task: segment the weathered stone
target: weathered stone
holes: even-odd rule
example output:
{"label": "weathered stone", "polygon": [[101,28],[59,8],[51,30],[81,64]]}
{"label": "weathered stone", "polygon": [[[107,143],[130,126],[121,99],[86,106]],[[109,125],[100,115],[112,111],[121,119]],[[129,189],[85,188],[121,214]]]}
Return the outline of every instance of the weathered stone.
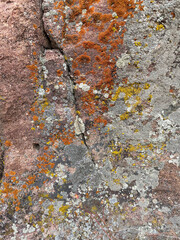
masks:
{"label": "weathered stone", "polygon": [[179,56],[180,52],[179,39],[180,34],[179,29],[180,10],[177,0],[152,1],[102,0],[63,1],[43,0],[38,1],[20,0],[5,0],[0,3],[1,24],[0,31],[1,41],[0,128],[0,176],[1,180],[0,201],[0,227],[1,225],[0,238],[5,239],[145,239],[179,239],[179,188],[180,184],[179,173]]}
{"label": "weathered stone", "polygon": [[1,39],[1,48],[0,52],[1,58],[1,82],[0,86],[1,106],[0,128],[2,129],[1,134],[1,141],[7,141],[7,147],[12,144],[12,146],[5,154],[5,168],[7,172],[11,170],[15,171],[20,174],[33,169],[35,158],[37,154],[33,147],[33,143],[36,142],[37,135],[31,130],[32,124],[32,120],[29,114],[30,108],[34,100],[34,85],[31,79],[29,79],[29,71],[27,67],[33,59],[33,51],[39,54],[43,45],[48,46],[47,41],[43,34],[41,18],[40,3],[32,3],[32,1],[1,1],[0,5],[1,25],[0,31]]}

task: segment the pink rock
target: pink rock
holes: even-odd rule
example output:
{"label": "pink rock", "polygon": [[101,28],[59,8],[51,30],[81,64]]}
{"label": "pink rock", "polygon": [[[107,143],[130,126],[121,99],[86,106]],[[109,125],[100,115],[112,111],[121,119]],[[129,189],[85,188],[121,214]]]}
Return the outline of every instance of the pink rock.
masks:
{"label": "pink rock", "polygon": [[35,60],[41,48],[41,45],[48,46],[48,43],[43,34],[42,27],[42,23],[40,17],[40,12],[39,3],[33,3],[32,1],[24,0],[18,1],[1,1],[0,6],[1,25],[0,29],[1,47],[0,51],[1,67],[0,93],[1,99],[1,116],[0,120],[1,130],[1,141],[4,142],[7,140],[13,144],[5,154],[5,171],[7,172],[11,170],[15,171],[19,174],[34,168],[34,160],[37,153],[33,148],[34,140],[36,143],[37,134],[31,130],[32,124],[32,116],[29,116],[29,112],[34,100],[34,84],[30,78],[30,72],[26,66],[29,65]]}

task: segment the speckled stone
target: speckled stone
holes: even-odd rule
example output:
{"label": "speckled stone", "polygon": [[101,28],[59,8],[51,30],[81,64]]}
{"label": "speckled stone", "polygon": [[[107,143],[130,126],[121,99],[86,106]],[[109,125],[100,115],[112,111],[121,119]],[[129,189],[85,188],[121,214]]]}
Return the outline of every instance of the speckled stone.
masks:
{"label": "speckled stone", "polygon": [[180,239],[179,222],[180,187],[179,168],[179,119],[180,33],[179,29],[180,7],[177,0],[151,1],[118,0],[68,1],[41,0],[37,2],[26,0],[5,0],[0,3],[1,28],[0,26],[1,46],[0,123],[0,176],[2,175],[0,194],[0,238],[7,240],[26,239],[104,240],[108,239],[117,240],[146,240]]}

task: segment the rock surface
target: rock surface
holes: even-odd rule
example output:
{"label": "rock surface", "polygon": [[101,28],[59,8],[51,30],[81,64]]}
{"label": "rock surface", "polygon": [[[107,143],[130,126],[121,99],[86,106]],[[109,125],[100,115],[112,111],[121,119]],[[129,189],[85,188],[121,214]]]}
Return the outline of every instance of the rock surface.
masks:
{"label": "rock surface", "polygon": [[168,1],[100,0],[65,0],[61,1],[49,0],[32,1],[28,0],[2,0],[0,5],[1,24],[0,28],[1,42],[0,58],[1,64],[0,105],[0,176],[1,180],[0,197],[0,239],[103,239],[124,240],[131,239],[180,239],[179,217],[180,191],[179,164],[179,119],[180,36],[180,7],[177,0]]}

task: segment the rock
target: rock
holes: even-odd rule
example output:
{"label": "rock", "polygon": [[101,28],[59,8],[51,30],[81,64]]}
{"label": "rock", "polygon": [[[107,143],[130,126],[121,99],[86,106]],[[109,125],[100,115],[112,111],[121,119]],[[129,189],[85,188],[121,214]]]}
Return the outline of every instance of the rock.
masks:
{"label": "rock", "polygon": [[179,6],[176,0],[152,1],[116,0],[59,1],[43,0],[39,1],[21,0],[3,0],[0,4],[1,25],[0,29],[1,43],[0,58],[1,62],[0,107],[0,219],[1,225],[0,238],[7,240],[12,239],[158,239],[180,239],[179,224],[179,147],[179,43]]}
{"label": "rock", "polygon": [[35,4],[30,1],[3,1],[0,3],[1,9],[1,28],[0,32],[1,36],[1,83],[0,87],[1,105],[1,109],[0,128],[2,129],[1,134],[1,141],[11,141],[12,147],[5,154],[5,168],[7,172],[11,170],[16,171],[19,175],[34,168],[34,161],[38,153],[33,149],[33,143],[36,142],[37,134],[31,130],[32,124],[32,117],[29,115],[31,106],[34,101],[34,88],[33,79],[29,78],[30,73],[27,67],[29,65],[35,60],[35,53],[37,56],[40,52],[43,44],[47,46],[47,41],[43,34],[42,24],[40,16],[41,14],[39,2]]}

